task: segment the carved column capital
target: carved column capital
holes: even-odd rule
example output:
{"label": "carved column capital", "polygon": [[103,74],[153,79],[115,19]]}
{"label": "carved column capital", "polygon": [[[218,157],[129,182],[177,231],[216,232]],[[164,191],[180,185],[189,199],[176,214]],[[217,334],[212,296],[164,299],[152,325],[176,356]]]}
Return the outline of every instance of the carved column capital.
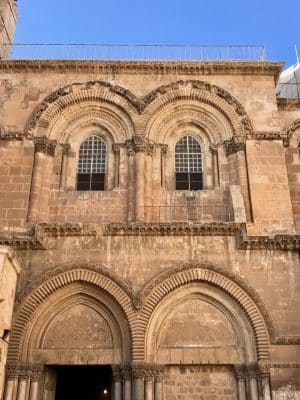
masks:
{"label": "carved column capital", "polygon": [[257,364],[253,363],[254,364],[250,364],[246,365],[246,372],[247,376],[251,379],[256,379],[259,375],[259,370]]}
{"label": "carved column capital", "polygon": [[22,364],[19,366],[19,370],[18,374],[19,380],[29,380],[31,376],[31,365],[27,364]]}
{"label": "carved column capital", "polygon": [[112,365],[112,369],[114,381],[121,381],[123,376],[122,375],[122,369],[120,365]]}
{"label": "carved column capital", "polygon": [[114,143],[112,146],[113,151],[115,156],[119,157],[120,155],[120,149],[122,146],[122,144],[118,143]]}
{"label": "carved column capital", "polygon": [[246,147],[246,145],[245,141],[241,138],[232,137],[232,138],[223,142],[224,148],[225,148],[226,156],[229,156],[238,152],[239,151],[245,151]]}
{"label": "carved column capital", "polygon": [[128,155],[132,155],[136,153],[142,152],[152,156],[154,154],[155,148],[155,143],[147,138],[141,137],[143,136],[139,136],[135,135],[137,136],[133,136],[131,140],[127,140],[126,142],[126,146],[128,151]]}
{"label": "carved column capital", "polygon": [[168,152],[168,145],[166,144],[160,144],[159,146],[161,149],[161,154],[162,156],[166,156]]}
{"label": "carved column capital", "polygon": [[237,381],[245,381],[246,377],[246,369],[244,364],[238,364],[234,365],[234,370]]}
{"label": "carved column capital", "polygon": [[131,367],[132,371],[132,376],[134,379],[138,379],[145,378],[146,374],[146,367],[144,363],[133,363]]}
{"label": "carved column capital", "polygon": [[13,380],[18,378],[19,372],[19,364],[17,363],[8,363],[6,366],[6,375],[8,380]]}
{"label": "carved column capital", "polygon": [[35,153],[42,153],[46,155],[54,157],[55,155],[56,144],[57,144],[56,140],[52,140],[46,137],[47,136],[42,136],[40,137],[35,137],[34,139],[35,149]]}
{"label": "carved column capital", "polygon": [[32,364],[30,368],[30,377],[31,381],[36,382],[40,381],[42,379],[43,373],[43,365],[37,364]]}
{"label": "carved column capital", "polygon": [[60,145],[62,149],[62,154],[66,156],[68,156],[70,153],[71,147],[69,143],[64,143]]}
{"label": "carved column capital", "polygon": [[161,381],[163,381],[164,373],[165,366],[160,364],[155,364],[153,365],[154,377],[156,382]]}

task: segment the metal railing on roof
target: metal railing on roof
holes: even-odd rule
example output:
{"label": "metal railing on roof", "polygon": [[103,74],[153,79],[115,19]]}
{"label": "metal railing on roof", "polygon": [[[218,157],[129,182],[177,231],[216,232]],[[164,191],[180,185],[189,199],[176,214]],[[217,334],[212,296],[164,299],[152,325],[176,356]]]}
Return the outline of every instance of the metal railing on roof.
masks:
{"label": "metal railing on roof", "polygon": [[278,98],[300,98],[300,83],[279,83],[276,89],[276,94]]}
{"label": "metal railing on roof", "polygon": [[[131,44],[14,44],[11,50],[10,59],[45,59],[68,60],[110,60],[163,61],[209,61],[214,60],[243,61],[266,61],[266,50],[264,46],[256,45],[161,45],[151,44],[147,45]],[[7,46],[11,47],[11,45],[3,45]]]}

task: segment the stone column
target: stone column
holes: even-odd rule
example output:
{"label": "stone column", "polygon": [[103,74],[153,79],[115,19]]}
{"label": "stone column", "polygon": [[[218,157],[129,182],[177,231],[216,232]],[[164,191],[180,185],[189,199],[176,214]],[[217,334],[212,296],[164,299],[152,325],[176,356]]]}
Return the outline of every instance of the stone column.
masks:
{"label": "stone column", "polygon": [[238,399],[241,400],[245,400],[247,399],[246,390],[246,371],[244,365],[236,365],[234,366],[236,381],[237,381]]}
{"label": "stone column", "polygon": [[256,365],[248,365],[247,368],[247,374],[249,385],[250,396],[250,400],[258,400],[258,394],[257,375],[258,371]]}
{"label": "stone column", "polygon": [[114,365],[112,366],[113,376],[113,399],[116,400],[121,400],[122,398],[122,371],[120,366],[118,365]]}
{"label": "stone column", "polygon": [[271,400],[272,398],[271,394],[270,381],[270,374],[269,365],[266,363],[264,363],[259,365],[259,374],[261,386],[262,390],[263,400]]}
{"label": "stone column", "polygon": [[64,188],[66,185],[66,178],[67,158],[70,152],[70,144],[66,144],[68,143],[64,144],[61,144],[62,149],[61,162],[61,166],[60,177],[59,186],[60,188]]}
{"label": "stone column", "polygon": [[132,400],[144,400],[144,382],[145,372],[144,365],[134,364],[132,366],[133,390],[133,393]]}
{"label": "stone column", "polygon": [[168,149],[168,145],[161,145],[161,186],[164,187],[166,182],[164,181],[166,180],[165,173],[165,166],[167,153]]}
{"label": "stone column", "polygon": [[51,165],[47,165],[48,157],[54,157],[56,145],[56,141],[51,140],[44,136],[45,137],[36,137],[35,142],[34,153],[35,151],[34,159],[32,177],[30,193],[29,204],[28,217],[28,221],[32,221],[36,222],[39,218],[40,204],[42,201],[41,196],[43,188],[44,173],[48,173],[51,177]]}
{"label": "stone column", "polygon": [[29,392],[28,390],[30,382],[30,366],[29,366],[25,364],[21,365],[19,370],[18,377],[18,383],[17,400],[28,400],[28,396]]}
{"label": "stone column", "polygon": [[136,185],[136,220],[139,221],[143,221],[144,219],[145,208],[144,207],[144,190],[145,190],[144,186],[145,172],[144,168],[145,164],[145,155],[142,151],[138,151],[136,154],[136,173],[135,177]]}
{"label": "stone column", "polygon": [[43,367],[42,365],[33,365],[31,369],[30,376],[30,389],[29,400],[38,400],[38,393],[39,381],[40,381],[42,377]]}
{"label": "stone column", "polygon": [[134,220],[135,208],[135,202],[134,189],[135,185],[134,170],[134,156],[135,154],[129,140],[127,143],[128,169],[127,187],[128,195],[128,222],[132,222]]}
{"label": "stone column", "polygon": [[210,149],[212,156],[212,164],[213,178],[212,183],[213,181],[213,187],[216,187],[220,185],[219,178],[219,169],[218,162],[219,164],[218,157],[218,148],[213,146],[211,146]]}
{"label": "stone column", "polygon": [[163,384],[164,366],[162,365],[157,365],[154,365],[154,400],[163,400]]}
{"label": "stone column", "polygon": [[153,380],[154,372],[152,368],[150,367],[146,370],[145,375],[145,400],[154,400],[154,389]]}
{"label": "stone column", "polygon": [[122,366],[123,385],[123,399],[126,400],[131,400],[131,368],[129,364],[126,364]]}
{"label": "stone column", "polygon": [[18,382],[18,365],[16,364],[8,364],[6,367],[6,386],[4,400],[13,400],[16,398]]}

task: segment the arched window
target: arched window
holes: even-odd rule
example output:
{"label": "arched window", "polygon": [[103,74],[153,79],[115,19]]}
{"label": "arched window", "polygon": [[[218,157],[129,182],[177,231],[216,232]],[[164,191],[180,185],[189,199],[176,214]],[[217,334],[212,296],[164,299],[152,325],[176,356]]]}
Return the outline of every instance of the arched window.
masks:
{"label": "arched window", "polygon": [[106,145],[103,139],[97,136],[93,135],[83,141],[80,146],[79,150],[79,154],[77,172],[77,190],[96,191],[103,191],[105,187],[106,159]]}
{"label": "arched window", "polygon": [[177,143],[175,147],[175,162],[176,184],[176,190],[203,190],[203,181],[202,158],[201,148],[199,143],[191,136],[188,135],[181,138]]}

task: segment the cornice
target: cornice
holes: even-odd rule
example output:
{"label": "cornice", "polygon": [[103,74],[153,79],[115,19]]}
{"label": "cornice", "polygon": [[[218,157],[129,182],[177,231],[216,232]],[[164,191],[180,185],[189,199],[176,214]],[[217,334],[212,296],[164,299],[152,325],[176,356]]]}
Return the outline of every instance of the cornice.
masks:
{"label": "cornice", "polygon": [[105,74],[110,73],[114,75],[122,73],[131,74],[150,74],[161,75],[165,74],[200,75],[212,75],[216,74],[221,75],[271,75],[277,81],[284,64],[281,62],[245,61],[147,61],[112,61],[90,60],[0,60],[0,71],[11,73],[27,72],[40,73],[44,71],[65,72],[69,71],[81,73],[82,72],[88,72],[101,73]]}
{"label": "cornice", "polygon": [[7,129],[3,127],[0,127],[0,140],[7,141],[21,141],[24,139],[32,139],[32,135],[30,133],[26,133],[24,132],[11,129]]}
{"label": "cornice", "polygon": [[300,112],[300,98],[277,98],[277,105],[279,110],[292,111],[299,110]]}
{"label": "cornice", "polygon": [[276,338],[276,340],[275,344],[280,345],[300,345],[300,336],[280,336]]}
{"label": "cornice", "polygon": [[97,236],[97,228],[93,225],[77,223],[39,223],[36,228],[36,236],[40,239],[47,237],[57,237],[55,238],[64,237],[68,237],[89,236]]}
{"label": "cornice", "polygon": [[273,237],[271,236],[246,236],[244,231],[241,230],[236,236],[236,241],[237,249],[244,250],[248,249],[255,250],[271,249],[272,250],[300,250],[300,235],[277,235]]}
{"label": "cornice", "polygon": [[104,235],[108,236],[112,235],[113,236],[180,236],[184,235],[193,236],[233,236],[240,230],[243,224],[230,222],[228,223],[207,223],[203,224],[187,223],[182,222],[182,223],[138,222],[134,222],[130,223],[112,223],[105,225],[104,231]]}
{"label": "cornice", "polygon": [[67,223],[50,223],[39,223],[29,229],[19,232],[14,230],[0,234],[0,245],[22,250],[27,249],[41,250],[47,247],[43,240],[50,238],[77,237],[93,236],[97,238],[103,236],[231,236],[235,237],[237,250],[262,250],[266,249],[287,251],[288,250],[300,250],[300,235],[251,236],[247,236],[245,223],[225,222],[198,223],[188,222],[139,222],[99,224]]}

